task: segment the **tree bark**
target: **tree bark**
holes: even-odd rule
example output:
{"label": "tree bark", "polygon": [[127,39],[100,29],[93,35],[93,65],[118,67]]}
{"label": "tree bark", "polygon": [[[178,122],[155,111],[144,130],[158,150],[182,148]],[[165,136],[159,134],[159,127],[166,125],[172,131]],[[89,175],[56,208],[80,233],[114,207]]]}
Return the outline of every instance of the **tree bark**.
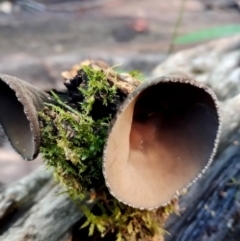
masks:
{"label": "tree bark", "polygon": [[212,166],[202,179],[189,190],[189,193],[180,200],[180,208],[185,209],[178,218],[173,216],[165,228],[172,234],[166,237],[166,241],[201,241],[205,240],[210,241],[234,241],[238,240],[240,232],[240,221],[239,217],[240,211],[240,197],[239,193],[240,167],[239,161],[240,153],[240,132],[238,131],[231,139],[232,143],[221,154],[215,161]]}
{"label": "tree bark", "polygon": [[47,240],[49,241],[68,240],[71,228],[83,215],[78,208],[69,198],[66,194],[61,194],[65,191],[61,186],[54,182],[51,177],[51,172],[47,171],[42,167],[28,176],[27,176],[21,180],[7,187],[2,188],[0,194],[0,240],[22,241],[26,240],[31,241],[43,241]]}

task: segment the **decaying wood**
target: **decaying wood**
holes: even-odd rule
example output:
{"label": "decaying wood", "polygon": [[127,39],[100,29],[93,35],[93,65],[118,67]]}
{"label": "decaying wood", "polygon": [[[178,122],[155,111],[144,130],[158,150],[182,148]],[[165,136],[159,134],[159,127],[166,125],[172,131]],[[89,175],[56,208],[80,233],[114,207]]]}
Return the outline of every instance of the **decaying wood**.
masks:
{"label": "decaying wood", "polygon": [[181,208],[186,209],[181,215],[182,216],[173,218],[167,226],[167,230],[172,234],[166,237],[166,241],[201,241],[205,240],[210,241],[238,241],[239,236],[235,236],[240,230],[240,195],[239,191],[240,169],[240,165],[239,161],[240,155],[240,131],[231,140],[233,144],[232,144],[216,159],[214,164],[202,179],[190,190],[189,194],[182,198],[180,204]]}
{"label": "decaying wood", "polygon": [[229,142],[229,140],[231,136],[236,130],[240,125],[240,94],[238,94],[238,95],[225,101],[226,102],[222,102],[220,107],[222,118],[222,129],[220,139],[221,137],[221,143],[220,141],[218,150],[221,151]]}
{"label": "decaying wood", "polygon": [[[27,204],[29,205],[33,200],[31,199],[36,196],[43,187],[48,183],[51,178],[51,173],[47,171],[43,168],[42,168],[38,170],[25,177],[16,183],[14,183],[11,185],[7,187],[3,187],[1,190],[0,197],[0,222],[5,219],[7,219],[9,215]],[[4,227],[2,223],[1,228]]]}
{"label": "decaying wood", "polygon": [[0,238],[1,241],[8,240],[12,240],[45,241],[45,240],[52,241],[57,241],[61,238],[66,235],[71,226],[83,216],[80,212],[78,207],[72,203],[67,195],[59,194],[63,191],[61,187],[55,185],[48,193],[48,194],[38,201],[26,212],[28,213],[22,215]]}
{"label": "decaying wood", "polygon": [[[200,181],[193,186],[186,195],[180,199],[180,207],[185,209],[179,217],[173,217],[165,227],[172,234],[165,238],[169,241],[201,241],[205,240],[212,241],[237,240],[240,224],[240,210],[239,205],[240,199],[238,193],[240,174],[239,160],[240,156],[240,133],[236,134],[230,142],[230,133],[234,132],[239,126],[239,118],[236,113],[238,109],[240,96],[236,96],[240,91],[239,78],[230,79],[239,72],[240,36],[221,40],[179,53],[171,57],[154,71],[153,75],[163,75],[177,71],[185,72],[198,80],[210,85],[222,100],[230,99],[222,104],[222,109],[231,112],[225,115],[223,122],[222,142],[227,142],[231,144],[218,156],[213,165]],[[44,241],[64,241],[70,238],[70,229],[82,216],[78,209],[65,194],[58,195],[63,189],[51,180],[51,173],[42,169],[33,173],[12,185],[0,188],[0,241],[23,241],[27,240]],[[235,96],[236,102],[229,98]]]}
{"label": "decaying wood", "polygon": [[0,194],[0,209],[1,213],[0,220],[0,240],[3,241],[8,240],[15,241],[21,241],[26,240],[31,241],[46,241],[44,240],[53,241],[66,240],[69,238],[70,234],[69,230],[83,215],[78,208],[69,198],[67,194],[63,194],[64,190],[62,187],[51,180],[51,172],[46,171],[43,167],[18,182],[17,183],[5,188]]}

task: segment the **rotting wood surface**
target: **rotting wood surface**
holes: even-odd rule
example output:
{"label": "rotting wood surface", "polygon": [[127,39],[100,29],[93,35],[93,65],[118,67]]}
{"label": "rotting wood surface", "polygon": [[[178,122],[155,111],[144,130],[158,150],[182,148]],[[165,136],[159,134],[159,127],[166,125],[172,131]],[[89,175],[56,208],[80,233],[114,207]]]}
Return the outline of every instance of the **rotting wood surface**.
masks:
{"label": "rotting wood surface", "polygon": [[24,178],[18,182],[0,190],[0,240],[3,241],[7,240],[16,241],[58,241],[64,237],[68,238],[69,230],[83,215],[79,210],[79,208],[71,201],[67,195],[61,193],[65,190],[51,180],[51,174],[43,168],[41,168]]}
{"label": "rotting wood surface", "polygon": [[[194,194],[192,193],[191,197],[192,203],[186,202],[190,205],[185,206],[183,200],[181,207],[187,209],[169,226],[167,226],[167,230],[172,234],[166,237],[166,241],[201,241],[205,240],[210,241],[237,241],[240,234],[240,152],[240,130],[231,138],[232,143],[227,147],[215,161],[213,165],[202,180],[192,187]],[[187,199],[187,195],[183,198]]]}

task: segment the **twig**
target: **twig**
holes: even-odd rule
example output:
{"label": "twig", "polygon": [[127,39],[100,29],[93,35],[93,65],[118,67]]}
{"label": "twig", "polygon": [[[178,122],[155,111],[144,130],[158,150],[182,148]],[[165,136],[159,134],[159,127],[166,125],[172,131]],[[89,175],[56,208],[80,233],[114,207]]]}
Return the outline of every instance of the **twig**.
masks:
{"label": "twig", "polygon": [[179,28],[181,24],[182,20],[185,7],[186,0],[182,0],[181,3],[181,5],[179,13],[176,21],[175,24],[172,36],[169,47],[168,52],[168,54],[171,54],[173,52],[174,48],[174,41],[177,36]]}

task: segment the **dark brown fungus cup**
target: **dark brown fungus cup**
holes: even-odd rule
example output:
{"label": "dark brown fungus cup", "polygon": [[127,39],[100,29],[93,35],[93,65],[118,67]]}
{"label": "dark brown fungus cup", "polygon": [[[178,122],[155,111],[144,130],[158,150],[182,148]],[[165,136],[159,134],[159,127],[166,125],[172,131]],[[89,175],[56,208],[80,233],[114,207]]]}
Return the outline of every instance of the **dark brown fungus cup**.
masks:
{"label": "dark brown fungus cup", "polygon": [[186,77],[180,78],[171,76],[169,77],[163,77],[147,81],[136,88],[134,92],[130,94],[119,110],[113,123],[104,151],[103,172],[106,183],[112,195],[124,203],[137,208],[147,209],[151,209],[166,205],[171,200],[182,192],[200,177],[210,164],[215,153],[219,137],[220,125],[219,108],[215,94],[207,87]]}
{"label": "dark brown fungus cup", "polygon": [[40,130],[38,118],[38,113],[43,107],[45,102],[49,102],[50,98],[45,92],[40,90],[36,88],[32,85],[24,81],[14,77],[0,74],[0,123],[3,128],[5,133],[16,151],[21,154],[24,159],[29,160],[35,159],[39,151],[40,141]]}

